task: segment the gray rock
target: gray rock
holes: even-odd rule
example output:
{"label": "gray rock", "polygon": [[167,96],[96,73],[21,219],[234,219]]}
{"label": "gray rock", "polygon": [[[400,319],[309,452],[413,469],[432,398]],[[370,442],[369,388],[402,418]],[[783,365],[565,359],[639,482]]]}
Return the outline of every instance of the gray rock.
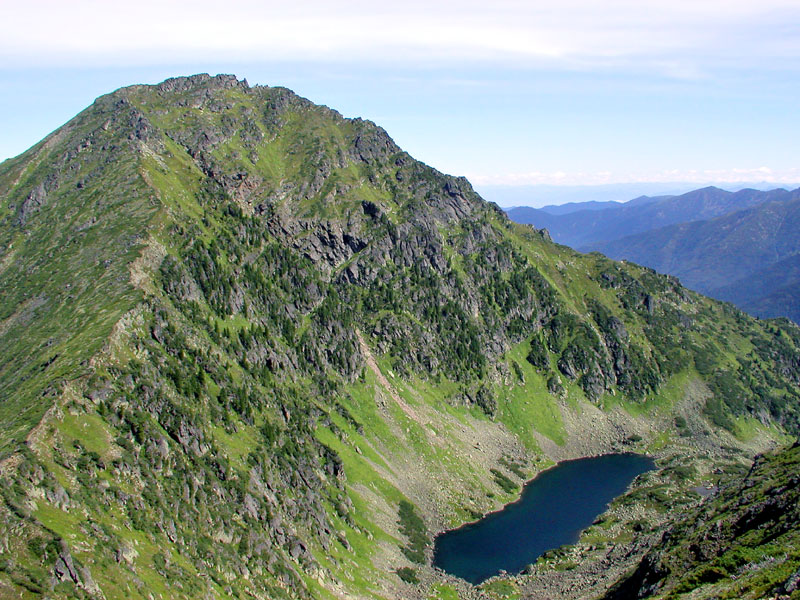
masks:
{"label": "gray rock", "polygon": [[39,183],[28,195],[22,203],[17,214],[16,224],[20,226],[24,226],[31,214],[37,211],[47,203],[47,193],[44,184]]}

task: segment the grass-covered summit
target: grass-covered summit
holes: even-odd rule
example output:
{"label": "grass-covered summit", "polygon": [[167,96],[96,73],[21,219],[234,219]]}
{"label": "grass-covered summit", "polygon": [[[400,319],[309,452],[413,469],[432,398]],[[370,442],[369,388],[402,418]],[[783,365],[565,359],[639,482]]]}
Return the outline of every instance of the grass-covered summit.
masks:
{"label": "grass-covered summit", "polygon": [[466,180],[442,174],[407,155],[378,126],[311,103],[282,88],[252,87],[234,77],[198,75],[109,93],[23,155],[0,164],[0,471],[3,482],[0,594],[66,597],[399,597],[451,592],[429,567],[430,536],[512,499],[520,481],[554,459],[620,449],[712,457],[761,448],[799,429],[800,330],[788,322],[759,322],[726,305],[701,297],[650,270],[557,246],[543,233],[509,222],[500,210],[480,199]]}

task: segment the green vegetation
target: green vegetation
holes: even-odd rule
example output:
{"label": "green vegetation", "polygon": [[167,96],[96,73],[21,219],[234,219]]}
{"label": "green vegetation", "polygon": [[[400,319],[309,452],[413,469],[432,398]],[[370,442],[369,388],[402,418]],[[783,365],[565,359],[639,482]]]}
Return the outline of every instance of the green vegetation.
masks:
{"label": "green vegetation", "polygon": [[482,586],[483,590],[493,597],[502,600],[516,600],[520,598],[520,593],[518,587],[513,582],[502,580],[496,580]]}
{"label": "green vegetation", "polygon": [[[683,519],[670,528],[664,544],[654,548],[633,573],[619,582],[605,598],[653,597],[678,598],[690,594],[692,598],[757,598],[782,596],[796,597],[796,574],[800,566],[800,532],[797,528],[800,502],[800,486],[796,475],[800,466],[800,447],[796,444],[790,448],[757,458],[753,467],[743,477],[730,480],[717,495],[695,508]],[[640,589],[647,587],[647,595],[641,595]]]}
{"label": "green vegetation", "polygon": [[524,461],[520,463],[514,461],[509,459],[504,456],[500,458],[498,462],[515,475],[524,481],[526,478],[526,472],[522,469],[525,465]]}
{"label": "green vegetation", "polygon": [[407,583],[415,585],[419,583],[419,579],[417,573],[413,568],[407,567],[403,567],[398,569],[397,569],[396,573],[400,579]]}
{"label": "green vegetation", "polygon": [[[0,551],[0,585],[18,595],[91,596],[96,585],[107,599],[286,597],[380,596],[388,585],[401,585],[385,566],[412,560],[417,566],[396,571],[408,583],[427,570],[428,523],[462,523],[518,493],[520,482],[548,462],[543,450],[589,430],[581,411],[622,408],[642,423],[654,412],[676,426],[632,443],[661,449],[703,427],[722,426],[747,439],[798,431],[799,329],[788,322],[760,322],[690,292],[649,270],[559,248],[529,227],[516,226],[477,196],[467,181],[443,175],[406,155],[378,126],[315,106],[282,88],[250,87],[232,78],[198,76],[120,90],[105,96],[48,139],[0,168],[0,524],[14,533]],[[625,500],[669,511],[681,502],[654,486]],[[684,418],[671,413],[695,386],[705,406],[681,405]],[[670,477],[685,483],[694,474],[675,468]],[[515,592],[499,584],[490,593],[512,598]],[[439,597],[453,597],[454,588],[433,586]],[[55,568],[75,564],[74,575]]]}
{"label": "green vegetation", "polygon": [[425,550],[430,543],[427,529],[423,521],[416,512],[413,505],[409,502],[405,500],[400,500],[398,511],[400,530],[408,540],[408,545],[402,548],[403,553],[411,561],[420,564],[425,564]]}
{"label": "green vegetation", "polygon": [[432,594],[428,596],[429,600],[458,600],[459,597],[457,591],[452,586],[444,584],[438,584],[433,587]]}
{"label": "green vegetation", "polygon": [[500,471],[496,469],[490,469],[491,472],[497,485],[501,487],[503,491],[509,494],[516,492],[519,488],[519,485],[513,481]]}

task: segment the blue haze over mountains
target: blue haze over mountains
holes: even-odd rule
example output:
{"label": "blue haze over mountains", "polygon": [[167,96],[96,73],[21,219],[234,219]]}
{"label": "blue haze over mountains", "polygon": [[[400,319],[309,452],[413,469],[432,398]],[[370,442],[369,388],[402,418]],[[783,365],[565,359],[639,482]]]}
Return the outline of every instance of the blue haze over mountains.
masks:
{"label": "blue haze over mountains", "polygon": [[631,204],[631,198],[653,199],[666,196],[678,196],[701,188],[715,187],[734,192],[746,189],[768,191],[779,188],[794,189],[800,186],[800,182],[769,182],[765,181],[719,182],[712,181],[696,182],[633,182],[598,184],[484,184],[473,182],[475,188],[484,198],[497,204],[507,210],[514,207],[529,207],[540,208],[553,214],[562,214],[588,209],[600,209],[618,207],[623,204]]}
{"label": "blue haze over mountains", "polygon": [[683,194],[653,197],[643,196],[625,203],[605,202],[576,203],[542,208],[518,207],[506,210],[513,220],[548,230],[555,241],[583,252],[598,251],[614,259],[629,260],[678,277],[684,285],[713,297],[731,302],[753,315],[764,318],[784,316],[800,323],[800,190],[775,189],[766,191],[747,189],[731,192],[715,187],[707,187]]}

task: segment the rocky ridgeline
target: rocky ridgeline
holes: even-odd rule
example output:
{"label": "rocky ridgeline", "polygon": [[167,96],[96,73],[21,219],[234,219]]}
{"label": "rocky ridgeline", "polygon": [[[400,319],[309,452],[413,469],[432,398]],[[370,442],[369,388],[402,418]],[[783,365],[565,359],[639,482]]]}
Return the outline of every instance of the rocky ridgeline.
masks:
{"label": "rocky ridgeline", "polygon": [[[511,501],[524,475],[555,458],[622,448],[645,449],[674,441],[683,453],[764,446],[777,436],[777,427],[797,428],[798,329],[786,323],[762,323],[682,289],[676,279],[553,245],[542,232],[511,224],[497,207],[483,202],[466,180],[441,174],[405,154],[379,126],[314,105],[283,88],[253,87],[233,77],[203,75],[117,90],[97,102],[29,152],[0,166],[0,433],[3,529],[0,586],[58,597],[319,597],[326,593],[366,597],[401,597],[423,593],[405,567],[426,581],[446,581],[426,564],[430,548],[404,553],[411,543],[397,521],[398,506],[412,506],[429,534]],[[742,423],[756,431],[746,443]],[[467,596],[484,593],[461,586]]]}

